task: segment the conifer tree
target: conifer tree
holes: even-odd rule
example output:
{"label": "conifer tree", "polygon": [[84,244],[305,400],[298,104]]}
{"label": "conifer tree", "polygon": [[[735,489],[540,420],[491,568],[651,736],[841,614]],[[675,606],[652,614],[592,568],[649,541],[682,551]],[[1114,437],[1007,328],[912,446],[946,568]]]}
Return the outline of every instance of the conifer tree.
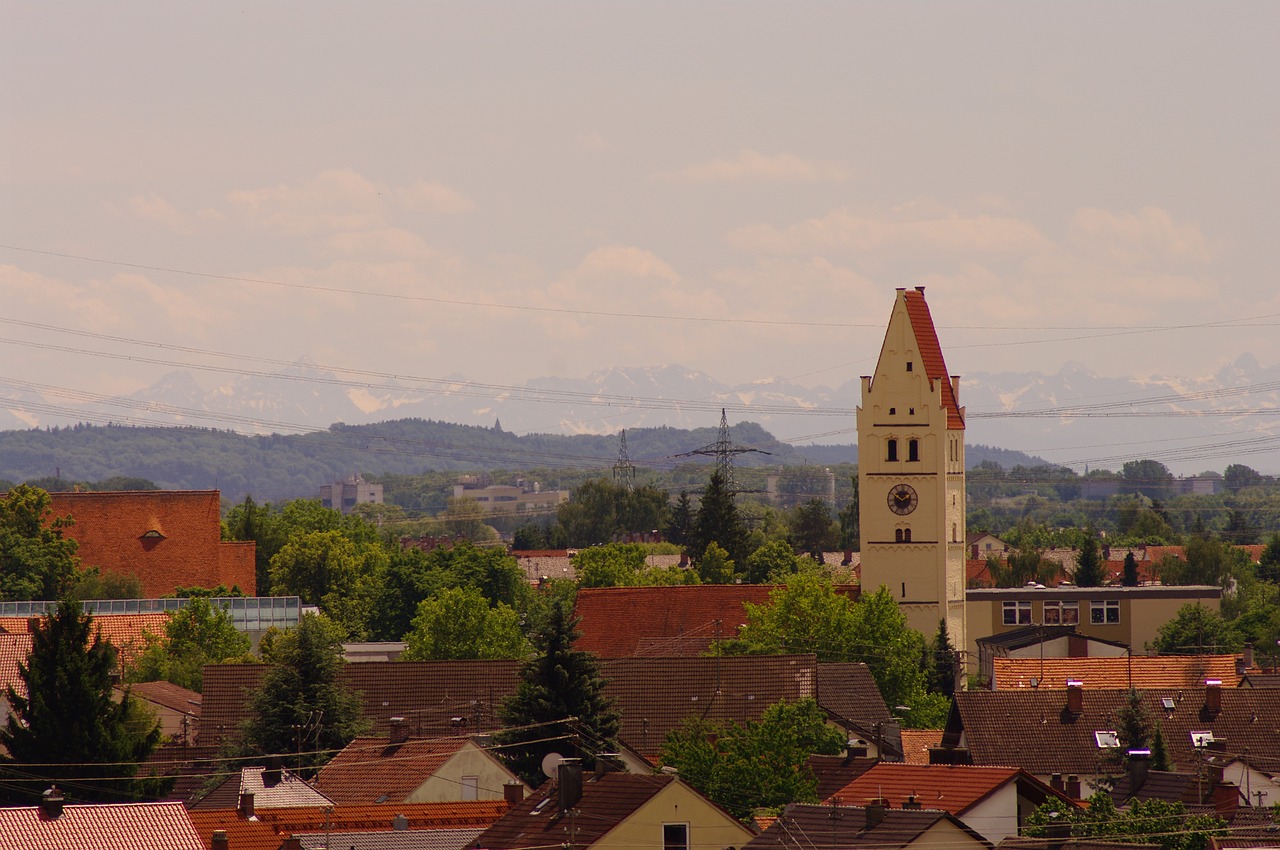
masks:
{"label": "conifer tree", "polygon": [[1085,530],[1084,538],[1077,556],[1077,565],[1072,577],[1075,584],[1081,587],[1095,587],[1101,585],[1104,579],[1104,575],[1097,537],[1093,529],[1090,527]]}
{"label": "conifer tree", "polygon": [[537,655],[524,665],[518,690],[503,701],[498,717],[507,729],[497,736],[499,747],[496,751],[523,780],[536,787],[544,780],[541,768],[542,759],[551,752],[580,757],[586,767],[592,766],[597,753],[615,751],[620,717],[604,694],[605,681],[601,678],[597,661],[593,655],[572,647],[577,635],[571,608],[559,599],[551,604],[546,619],[533,636]]}
{"label": "conifer tree", "polygon": [[1137,562],[1132,550],[1126,554],[1124,560],[1122,582],[1123,586],[1130,587],[1137,587],[1139,582]]}
{"label": "conifer tree", "polygon": [[696,516],[690,549],[695,560],[699,559],[710,543],[716,543],[728,553],[730,559],[737,563],[744,563],[747,556],[747,532],[736,506],[733,493],[729,492],[727,483],[721,473],[717,471],[712,474],[701,500]]}
{"label": "conifer tree", "polygon": [[118,702],[113,697],[113,675],[116,671],[117,649],[93,629],[92,618],[76,603],[65,599],[32,633],[32,653],[18,671],[26,693],[9,686],[6,694],[13,711],[0,731],[0,742],[9,753],[0,764],[0,795],[12,802],[34,803],[50,784],[57,784],[70,799],[81,801],[120,802],[141,800],[161,794],[170,783],[153,777],[137,778],[139,766],[160,742],[161,729],[154,715],[126,691]]}

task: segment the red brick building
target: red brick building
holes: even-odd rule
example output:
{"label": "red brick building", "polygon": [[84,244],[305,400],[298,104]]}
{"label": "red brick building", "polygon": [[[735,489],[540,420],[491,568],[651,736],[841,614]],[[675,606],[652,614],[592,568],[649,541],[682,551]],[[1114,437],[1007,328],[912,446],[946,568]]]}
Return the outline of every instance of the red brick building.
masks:
{"label": "red brick building", "polygon": [[103,572],[138,576],[142,583],[144,597],[154,598],[172,594],[177,586],[237,586],[247,595],[256,595],[254,542],[225,542],[221,540],[220,491],[190,491],[51,492],[53,516],[72,516],[76,523],[63,533],[79,542],[78,556],[83,567],[98,566]]}

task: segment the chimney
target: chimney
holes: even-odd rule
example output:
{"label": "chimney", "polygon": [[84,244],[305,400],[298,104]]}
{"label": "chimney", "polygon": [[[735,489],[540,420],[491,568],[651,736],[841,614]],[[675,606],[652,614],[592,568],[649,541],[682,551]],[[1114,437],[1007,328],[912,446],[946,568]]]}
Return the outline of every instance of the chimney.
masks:
{"label": "chimney", "polygon": [[1049,823],[1046,827],[1047,846],[1053,850],[1057,850],[1063,846],[1071,837],[1071,823],[1056,820]]}
{"label": "chimney", "polygon": [[1242,665],[1245,671],[1247,671],[1254,666],[1254,645],[1250,642],[1245,642],[1243,649]]}
{"label": "chimney", "polygon": [[1236,811],[1239,805],[1239,787],[1233,782],[1222,782],[1215,785],[1212,790],[1212,800],[1214,808],[1216,814],[1229,819]]}
{"label": "chimney", "polygon": [[866,829],[871,829],[877,826],[885,820],[887,808],[886,801],[881,798],[869,802],[865,808],[866,820]]}
{"label": "chimney", "polygon": [[619,754],[610,752],[603,752],[596,755],[594,766],[594,775],[597,780],[607,773],[618,770],[618,766]]}
{"label": "chimney", "polygon": [[1070,774],[1066,776],[1064,786],[1064,793],[1074,800],[1081,800],[1081,783],[1078,775],[1074,774]]}
{"label": "chimney", "polygon": [[280,850],[304,850],[300,837],[291,835],[283,841],[280,846]]}
{"label": "chimney", "polygon": [[409,738],[409,728],[403,716],[394,716],[389,719],[390,727],[390,738],[389,743],[393,745],[402,744]]}
{"label": "chimney", "polygon": [[265,788],[270,788],[279,784],[282,779],[282,764],[280,756],[272,756],[267,759],[262,775],[262,782]]}
{"label": "chimney", "polygon": [[56,785],[45,790],[42,795],[40,805],[41,815],[46,819],[53,820],[59,818],[63,812],[65,797]]}
{"label": "chimney", "polygon": [[255,796],[254,792],[246,791],[242,791],[239,796],[238,806],[238,810],[241,816],[247,819],[252,819],[255,815],[254,805],[255,803]]}
{"label": "chimney", "polygon": [[907,796],[902,805],[903,810],[918,810],[922,808],[922,805],[919,801],[917,795],[913,793]]}
{"label": "chimney", "polygon": [[1083,713],[1083,681],[1075,679],[1067,679],[1067,710],[1070,714],[1078,716]]}
{"label": "chimney", "polygon": [[559,797],[559,810],[566,811],[572,809],[580,800],[582,796],[582,766],[576,759],[571,760],[567,759],[558,766],[557,776]]}
{"label": "chimney", "polygon": [[213,831],[211,838],[211,850],[229,850],[229,840],[226,830],[219,829]]}
{"label": "chimney", "polygon": [[1065,788],[1062,775],[1061,773],[1052,773],[1050,780],[1050,787],[1059,792],[1064,792]]}
{"label": "chimney", "polygon": [[859,738],[848,738],[846,745],[846,754],[844,764],[849,764],[854,758],[865,758],[868,754],[867,742]]}
{"label": "chimney", "polygon": [[514,806],[520,803],[524,798],[525,786],[519,781],[509,781],[503,784],[503,797],[508,805]]}
{"label": "chimney", "polygon": [[392,829],[395,831],[406,831],[409,827],[409,822],[407,817],[401,813],[397,813],[392,822]]}
{"label": "chimney", "polygon": [[1221,697],[1222,683],[1220,679],[1206,679],[1205,684],[1205,700],[1204,709],[1205,713],[1211,716],[1216,716],[1221,710]]}
{"label": "chimney", "polygon": [[1130,785],[1129,794],[1136,794],[1143,786],[1148,778],[1149,762],[1151,754],[1150,749],[1136,749],[1128,751],[1128,777]]}

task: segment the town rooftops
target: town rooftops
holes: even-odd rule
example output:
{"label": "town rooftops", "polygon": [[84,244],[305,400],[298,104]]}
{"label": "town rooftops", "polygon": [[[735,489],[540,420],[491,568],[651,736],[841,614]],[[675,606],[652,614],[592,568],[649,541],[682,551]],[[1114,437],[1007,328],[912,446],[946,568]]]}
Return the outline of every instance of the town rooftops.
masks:
{"label": "town rooftops", "polygon": [[[1105,733],[1117,731],[1117,712],[1128,702],[1128,689],[1041,690],[1028,688],[1009,691],[957,691],[944,737],[946,746],[961,744],[975,765],[1017,765],[1036,775],[1063,774],[1095,775],[1109,756],[1118,756],[1117,744]],[[1211,741],[1221,755],[1256,758],[1280,765],[1280,689],[1251,689],[1210,686],[1197,688],[1153,689],[1139,692],[1147,715],[1158,722],[1175,769],[1194,770]]]}
{"label": "town rooftops", "polygon": [[334,801],[286,768],[243,767],[238,773],[234,773],[191,805],[191,809],[237,809],[241,804],[243,795],[253,794],[253,811],[280,808],[332,806]]}
{"label": "town rooftops", "polygon": [[1011,782],[1017,782],[1042,802],[1052,796],[1063,800],[1064,804],[1073,805],[1068,799],[1018,767],[978,767],[966,765],[930,765],[896,764],[882,762],[868,770],[831,797],[833,801],[846,805],[865,805],[877,799],[887,801],[888,806],[900,808],[909,799],[928,809],[936,809],[960,815]]}
{"label": "town rooftops", "polygon": [[1217,679],[1224,687],[1236,688],[1240,682],[1235,655],[1193,655],[1131,656],[1113,657],[1055,658],[993,658],[994,681],[993,690],[1002,690],[1032,687],[1061,689],[1066,688],[1068,680],[1080,681],[1084,688],[1135,688],[1141,690],[1156,688],[1201,688],[1207,679]]}
{"label": "town rooftops", "polygon": [[361,737],[353,740],[322,768],[316,778],[316,786],[338,804],[387,802],[393,804],[404,800],[460,750],[470,739],[462,737],[430,738],[411,737],[397,744],[388,738]]}
{"label": "town rooftops", "polygon": [[907,846],[944,821],[967,836],[972,841],[959,844],[941,839],[938,846],[948,846],[955,850],[966,845],[976,847],[991,847],[978,834],[947,812],[926,809],[904,810],[900,808],[886,809],[879,813],[880,819],[872,825],[866,807],[798,804],[790,804],[764,831],[746,844],[743,850],[794,850],[798,848],[867,848],[871,850],[890,850]]}
{"label": "town rooftops", "polygon": [[41,806],[0,808],[0,847],[4,850],[173,850],[206,850],[180,801],[153,803],[65,804],[55,816],[46,815]]}

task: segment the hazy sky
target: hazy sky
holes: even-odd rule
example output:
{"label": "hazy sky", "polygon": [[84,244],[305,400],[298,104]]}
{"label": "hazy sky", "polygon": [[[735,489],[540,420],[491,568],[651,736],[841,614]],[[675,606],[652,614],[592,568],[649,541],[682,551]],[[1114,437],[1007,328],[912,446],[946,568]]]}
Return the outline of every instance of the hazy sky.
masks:
{"label": "hazy sky", "polygon": [[[597,368],[678,363],[732,383],[778,376],[833,386],[871,370],[897,287],[925,285],[952,372],[1046,370],[1077,360],[1102,373],[1209,374],[1246,351],[1268,366],[1280,362],[1280,293],[1275,268],[1280,218],[1280,2],[754,3],[334,2],[2,2],[0,21],[0,377],[110,393],[137,390],[180,363],[222,363],[239,369],[304,356],[329,366],[513,384],[542,375],[583,376]],[[166,363],[114,360],[83,352],[125,353]],[[248,356],[244,362],[214,358],[205,350]]]}

